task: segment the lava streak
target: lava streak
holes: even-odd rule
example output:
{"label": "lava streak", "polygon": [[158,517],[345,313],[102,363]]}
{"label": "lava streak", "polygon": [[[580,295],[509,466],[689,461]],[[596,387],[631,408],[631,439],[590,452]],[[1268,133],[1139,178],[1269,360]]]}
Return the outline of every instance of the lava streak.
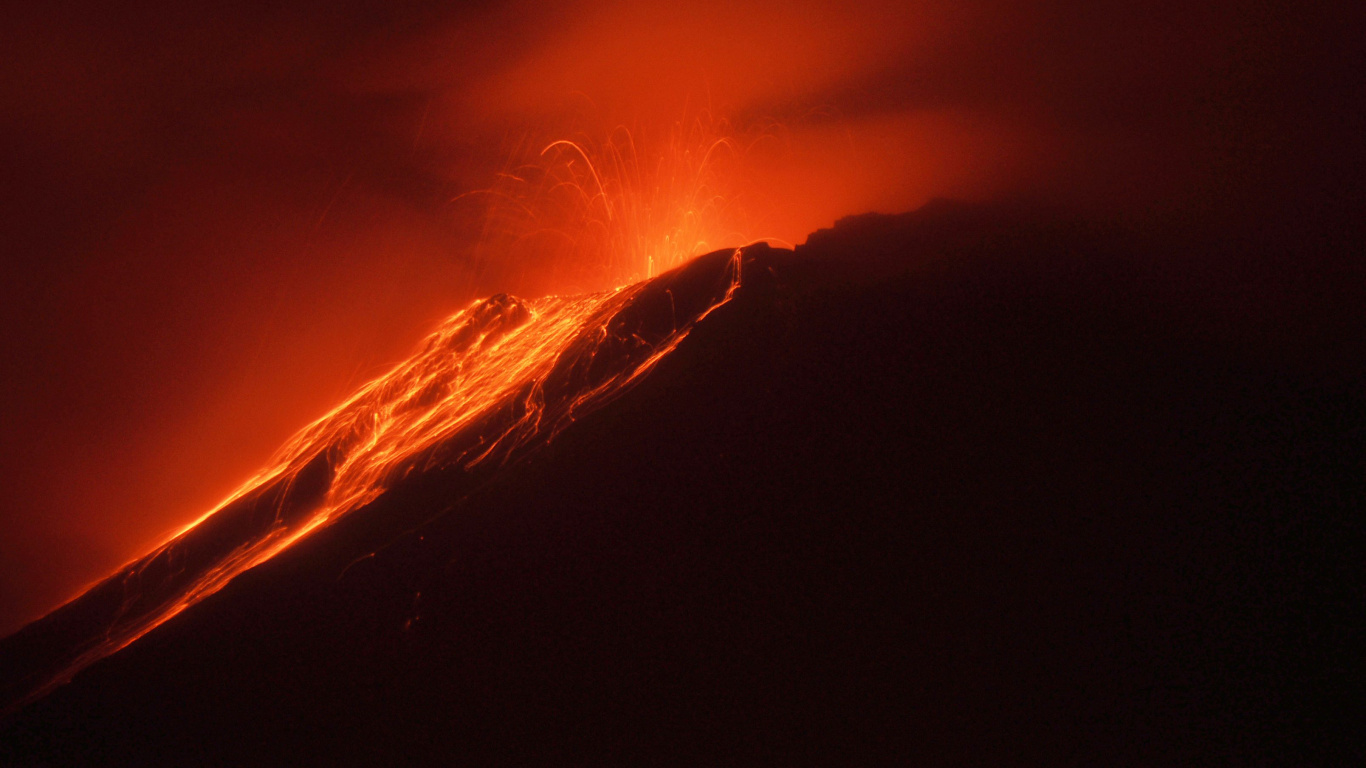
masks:
{"label": "lava streak", "polygon": [[740,284],[743,250],[716,251],[650,280],[600,293],[523,301],[503,293],[472,304],[445,321],[411,358],[372,382],[292,438],[265,468],[204,516],[25,632],[41,634],[79,625],[81,636],[64,636],[65,647],[19,691],[3,692],[26,700],[43,694],[89,665],[122,648],[224,586],[238,574],[273,557],[302,538],[367,505],[404,478],[436,468],[459,468],[474,474],[491,470],[547,442],[577,419],[618,396],[651,371],[708,314],[731,299]]}
{"label": "lava streak", "polygon": [[[491,275],[528,285],[532,292],[590,291],[652,277],[716,247],[753,242],[749,235],[762,220],[763,196],[749,186],[756,147],[774,141],[769,124],[743,130],[705,113],[681,118],[664,129],[623,124],[559,134],[560,138],[544,142],[525,139],[508,148],[509,162],[492,186],[459,195],[452,203],[471,207],[484,228],[473,256],[481,281]],[[589,115],[583,119],[592,126],[600,121]]]}

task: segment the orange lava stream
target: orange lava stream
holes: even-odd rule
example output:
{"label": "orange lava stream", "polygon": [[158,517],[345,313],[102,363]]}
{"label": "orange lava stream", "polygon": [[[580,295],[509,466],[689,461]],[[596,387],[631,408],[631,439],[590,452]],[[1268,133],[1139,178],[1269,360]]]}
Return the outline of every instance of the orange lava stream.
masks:
{"label": "orange lava stream", "polygon": [[[264,468],[213,509],[91,590],[116,590],[123,601],[104,627],[104,632],[27,700],[43,695],[89,665],[121,649],[222,588],[240,573],[267,561],[306,536],[376,499],[403,477],[437,467],[495,467],[552,438],[576,419],[610,401],[649,373],[710,312],[730,300],[740,283],[741,250],[711,255],[652,280],[605,292],[524,302],[502,294],[474,303],[447,319],[414,356],[364,386],[344,402],[296,434]],[[632,316],[633,307],[647,297],[674,309],[670,280],[705,261],[714,269],[691,316],[676,316],[663,332],[648,330],[649,323]]]}

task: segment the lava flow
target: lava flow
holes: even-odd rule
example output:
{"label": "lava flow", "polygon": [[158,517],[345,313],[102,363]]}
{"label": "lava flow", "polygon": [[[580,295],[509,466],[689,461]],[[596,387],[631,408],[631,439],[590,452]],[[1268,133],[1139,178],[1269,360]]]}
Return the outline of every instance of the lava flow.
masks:
{"label": "lava flow", "polygon": [[292,438],[266,467],[205,515],[39,623],[86,627],[84,637],[71,637],[48,669],[34,671],[18,696],[25,701],[42,695],[84,668],[122,648],[223,587],[238,574],[273,557],[302,538],[373,501],[403,478],[439,467],[477,472],[497,467],[546,442],[578,418],[607,403],[645,376],[708,314],[731,299],[740,284],[743,250],[716,251],[654,278],[617,289],[571,297],[552,296],[526,302],[502,293],[476,302],[447,319],[414,356],[373,381]]}

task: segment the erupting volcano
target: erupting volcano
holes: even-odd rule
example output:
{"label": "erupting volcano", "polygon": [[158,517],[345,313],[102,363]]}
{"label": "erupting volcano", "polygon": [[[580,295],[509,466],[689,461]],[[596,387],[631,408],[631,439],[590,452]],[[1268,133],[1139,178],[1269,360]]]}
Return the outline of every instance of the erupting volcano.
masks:
{"label": "erupting volcano", "polygon": [[716,2],[268,3],[192,9],[139,0],[118,9],[34,7],[0,33],[15,68],[0,75],[0,144],[13,151],[4,280],[0,538],[0,765],[316,764],[795,765],[1361,763],[1351,666],[1361,558],[1348,547],[1366,504],[1366,298],[1355,101],[1354,45],[1332,46],[1340,17],[1265,4],[926,2]]}
{"label": "erupting volcano", "polygon": [[240,573],[267,560],[306,535],[375,500],[400,479],[437,467],[458,467],[475,475],[481,465],[499,466],[542,443],[627,390],[685,338],[693,326],[731,298],[741,281],[742,250],[710,254],[662,276],[612,291],[576,297],[550,297],[528,302],[503,294],[477,302],[448,319],[415,356],[371,383],[294,437],[265,468],[204,517],[43,621],[63,626],[68,616],[79,616],[79,635],[64,638],[53,668],[30,668],[5,696],[42,695],[88,665],[120,649],[219,589]]}
{"label": "erupting volcano", "polygon": [[[203,751],[245,763],[291,755],[362,764],[399,754],[414,760],[655,755],[844,755],[851,737],[880,739],[869,756],[1203,754],[1249,754],[1298,738],[1266,700],[1235,697],[1245,673],[1294,696],[1315,678],[1284,679],[1275,666],[1226,671],[1199,683],[1211,698],[1172,705],[1133,695],[1156,675],[1164,691],[1185,684],[1185,671],[1134,662],[1157,647],[1170,660],[1202,660],[1205,638],[1242,645],[1267,642],[1247,619],[1284,617],[1292,593],[1258,591],[1269,580],[1306,589],[1327,583],[1338,561],[1277,560],[1264,553],[1318,540],[1263,495],[1267,484],[1330,515],[1345,513],[1353,463],[1301,464],[1341,449],[1340,414],[1366,414],[1359,390],[1341,389],[1342,338],[1314,353],[1257,343],[1261,321],[1193,302],[1161,280],[1135,285],[1133,271],[1175,267],[1133,254],[1126,235],[1039,222],[1037,210],[933,204],[912,215],[853,217],[789,250],[760,245],[714,252],[619,290],[527,301],[497,294],[450,317],[413,356],[296,435],[266,469],[203,519],[61,609],[4,641],[1,672],[11,710],[2,727],[9,758],[107,755],[120,762],[175,762]],[[1255,277],[1260,291],[1280,291],[1274,322],[1298,339],[1342,321],[1270,270]],[[1252,725],[1192,748],[1191,733],[1232,713]],[[1199,636],[1174,639],[1154,616],[1180,616],[1203,627]],[[1195,460],[1235,482],[1213,485],[1186,473]],[[1220,279],[1181,274],[1210,295],[1228,295]]]}
{"label": "erupting volcano", "polygon": [[731,201],[718,190],[715,153],[734,148],[734,138],[709,130],[697,119],[674,129],[662,150],[642,156],[630,131],[620,127],[588,152],[580,141],[557,139],[499,176],[499,185],[457,197],[478,200],[484,226],[476,258],[554,278],[570,264],[573,277],[559,276],[559,284],[619,286],[591,293],[524,300],[502,293],[476,302],[447,319],[416,354],[295,435],[266,466],[209,511],[42,622],[64,627],[77,615],[80,628],[48,647],[51,659],[20,672],[3,695],[18,703],[45,694],[94,662],[114,653],[316,530],[371,502],[407,476],[440,467],[464,469],[473,479],[550,440],[569,425],[625,392],[685,338],[693,326],[730,299],[741,283],[743,250],[731,249],[697,257],[727,221]]}

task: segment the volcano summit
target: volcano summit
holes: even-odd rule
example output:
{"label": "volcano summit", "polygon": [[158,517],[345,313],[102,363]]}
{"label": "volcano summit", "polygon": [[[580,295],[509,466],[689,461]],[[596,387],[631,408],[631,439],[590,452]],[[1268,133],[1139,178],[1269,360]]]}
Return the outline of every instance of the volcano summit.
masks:
{"label": "volcano summit", "polygon": [[[497,295],[456,313],[410,359],[301,431],[262,472],[206,517],[80,597],[0,643],[0,688],[11,708],[0,724],[0,756],[7,764],[514,763],[1175,763],[1341,754],[1320,736],[1341,723],[1310,722],[1307,702],[1345,699],[1341,581],[1354,562],[1342,543],[1363,503],[1361,426],[1366,420],[1361,289],[1327,250],[1289,267],[1276,240],[1209,243],[1190,233],[1139,236],[1014,208],[934,204],[909,215],[851,217],[791,250],[757,246],[717,251],[640,284],[599,294],[528,301]],[[1241,264],[1236,279],[1210,265]]]}

